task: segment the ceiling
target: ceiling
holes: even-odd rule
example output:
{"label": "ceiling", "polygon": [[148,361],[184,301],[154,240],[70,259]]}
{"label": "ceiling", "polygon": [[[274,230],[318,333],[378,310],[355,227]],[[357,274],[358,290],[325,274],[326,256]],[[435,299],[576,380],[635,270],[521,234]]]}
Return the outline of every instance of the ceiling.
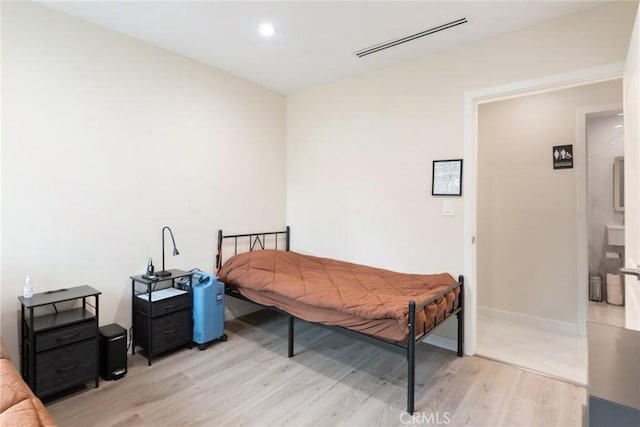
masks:
{"label": "ceiling", "polygon": [[[368,71],[426,56],[442,51],[601,5],[604,1],[573,1],[387,1],[354,1],[224,2],[202,1],[75,1],[71,2],[39,1],[49,7],[226,71],[282,93],[289,94]],[[376,44],[419,32],[460,18],[467,18],[468,23],[359,59],[353,52]],[[271,22],[277,31],[271,38],[262,37],[257,30],[263,22]]]}

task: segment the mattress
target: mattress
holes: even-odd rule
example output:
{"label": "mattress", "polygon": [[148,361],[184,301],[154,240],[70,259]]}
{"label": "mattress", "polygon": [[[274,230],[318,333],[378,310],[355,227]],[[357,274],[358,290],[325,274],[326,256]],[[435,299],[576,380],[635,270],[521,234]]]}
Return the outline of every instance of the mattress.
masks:
{"label": "mattress", "polygon": [[[218,279],[251,300],[263,305],[276,307],[304,320],[342,327],[391,341],[404,342],[408,336],[408,303],[412,300],[419,304],[451,287],[457,282],[450,274],[444,273],[427,275],[402,273],[330,259],[277,250],[259,250],[236,255],[227,260],[219,272]],[[454,309],[455,300],[461,289],[455,288],[416,312],[416,335],[430,329],[449,315]]]}

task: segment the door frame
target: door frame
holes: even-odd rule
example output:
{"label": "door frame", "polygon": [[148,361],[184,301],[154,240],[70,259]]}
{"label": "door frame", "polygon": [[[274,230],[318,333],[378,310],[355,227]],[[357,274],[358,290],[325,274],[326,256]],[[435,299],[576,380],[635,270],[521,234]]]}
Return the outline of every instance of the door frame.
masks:
{"label": "door frame", "polygon": [[[477,256],[475,243],[477,226],[477,189],[478,173],[477,150],[477,106],[482,103],[546,92],[621,78],[623,74],[624,61],[601,66],[552,75],[503,85],[465,92],[464,99],[464,145],[465,173],[463,177],[463,188],[465,188],[464,207],[464,242],[463,246],[464,256],[463,268],[465,279],[465,329],[467,333],[465,339],[465,353],[472,355],[476,353],[477,321]],[[586,283],[578,284],[578,312],[577,325],[586,325],[586,310],[587,304]],[[580,205],[582,198],[578,196],[578,218],[585,217],[585,204]],[[587,229],[582,230],[582,221],[577,221],[578,235]],[[585,260],[578,256],[577,269],[584,265]],[[584,252],[577,247],[578,255]],[[588,266],[588,252],[586,261]]]}

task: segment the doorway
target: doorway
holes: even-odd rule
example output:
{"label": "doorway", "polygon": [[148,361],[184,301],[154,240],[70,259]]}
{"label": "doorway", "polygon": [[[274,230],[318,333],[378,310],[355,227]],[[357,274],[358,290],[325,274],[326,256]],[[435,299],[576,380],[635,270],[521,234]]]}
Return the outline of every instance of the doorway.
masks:
{"label": "doorway", "polygon": [[624,116],[621,104],[616,110],[606,106],[592,109],[584,112],[585,141],[587,164],[587,186],[588,260],[589,287],[588,296],[588,320],[623,327],[625,323],[624,300],[624,279],[620,271],[625,259],[624,252]]}
{"label": "doorway", "polygon": [[[477,354],[496,359],[581,384],[586,384],[586,339],[579,334],[587,317],[580,318],[579,311],[586,310],[586,295],[578,278],[578,219],[582,213],[578,201],[578,177],[586,166],[583,155],[578,156],[583,150],[576,136],[578,111],[589,105],[622,104],[622,80],[617,79],[480,103],[477,110],[477,266],[476,273],[477,295]],[[554,158],[554,150],[562,154],[565,167],[556,167],[559,155]]]}

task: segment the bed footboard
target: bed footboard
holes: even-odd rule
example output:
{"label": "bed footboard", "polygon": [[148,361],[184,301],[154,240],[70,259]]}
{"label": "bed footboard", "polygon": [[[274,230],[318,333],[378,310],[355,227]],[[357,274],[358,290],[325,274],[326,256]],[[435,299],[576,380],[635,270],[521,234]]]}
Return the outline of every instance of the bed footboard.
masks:
{"label": "bed footboard", "polygon": [[[411,414],[414,412],[415,386],[415,345],[424,339],[436,329],[440,325],[451,316],[455,314],[457,317],[457,356],[462,357],[464,353],[464,279],[462,275],[458,275],[458,283],[451,286],[432,297],[418,304],[413,300],[409,302],[409,320],[408,325],[409,329],[406,349],[407,367],[407,412]],[[421,335],[417,336],[416,331],[416,310],[421,309],[443,297],[448,293],[455,290],[457,288],[461,289],[454,302],[452,311],[439,321],[434,318],[434,325],[428,330],[424,324],[422,330],[424,331]]]}

